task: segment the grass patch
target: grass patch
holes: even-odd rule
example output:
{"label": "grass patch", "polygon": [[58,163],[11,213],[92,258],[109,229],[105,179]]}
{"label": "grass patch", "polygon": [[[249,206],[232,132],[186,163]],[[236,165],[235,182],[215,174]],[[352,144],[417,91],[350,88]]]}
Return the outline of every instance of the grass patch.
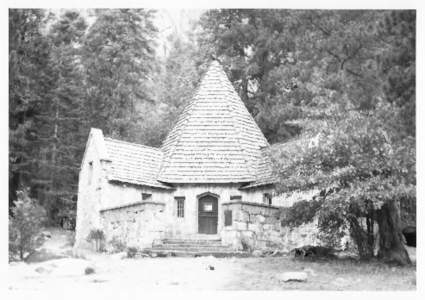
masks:
{"label": "grass patch", "polygon": [[[272,289],[327,290],[409,290],[416,289],[416,269],[414,265],[404,267],[387,265],[377,261],[371,261],[367,262],[350,259],[321,259],[317,260],[305,259],[295,259],[291,257],[267,257],[265,258],[249,258],[245,259],[241,267],[242,273],[240,274],[241,278],[236,282],[229,283],[230,290],[237,285],[239,289]],[[281,283],[277,278],[277,274],[292,271],[304,271],[308,273],[308,280],[304,283],[290,282],[292,283]]]}

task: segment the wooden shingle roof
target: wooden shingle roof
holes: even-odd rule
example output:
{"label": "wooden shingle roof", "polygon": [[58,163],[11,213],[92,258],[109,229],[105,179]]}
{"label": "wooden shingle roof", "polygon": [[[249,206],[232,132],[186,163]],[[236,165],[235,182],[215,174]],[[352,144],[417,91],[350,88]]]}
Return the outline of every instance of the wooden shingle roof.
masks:
{"label": "wooden shingle roof", "polygon": [[95,136],[97,147],[103,150],[101,159],[111,162],[108,171],[108,179],[112,181],[168,189],[172,188],[172,184],[179,183],[241,183],[245,189],[271,184],[275,182],[270,154],[270,146],[256,123],[241,100],[218,62],[213,61],[203,78],[194,96],[183,111],[174,127],[170,132],[160,149],[108,138],[104,138],[101,130],[92,128],[90,136]]}
{"label": "wooden shingle roof", "polygon": [[213,61],[203,78],[197,91],[180,116],[176,124],[164,142],[162,148],[164,155],[158,178],[159,181],[171,183],[228,183],[232,182],[245,183],[251,183],[269,180],[268,170],[272,167],[263,156],[262,149],[270,147],[264,136],[231,84],[221,66],[217,61]]}
{"label": "wooden shingle roof", "polygon": [[256,175],[256,180],[240,188],[243,189],[253,188],[266,185],[273,184],[277,181],[277,177],[273,170],[273,164],[271,156],[270,147],[261,148],[261,157],[257,161],[256,165],[254,166]]}
{"label": "wooden shingle roof", "polygon": [[109,160],[111,161],[111,167],[108,176],[108,180],[127,183],[162,188],[168,188],[170,187],[156,180],[163,155],[163,153],[159,149],[109,138],[104,138],[104,141]]}

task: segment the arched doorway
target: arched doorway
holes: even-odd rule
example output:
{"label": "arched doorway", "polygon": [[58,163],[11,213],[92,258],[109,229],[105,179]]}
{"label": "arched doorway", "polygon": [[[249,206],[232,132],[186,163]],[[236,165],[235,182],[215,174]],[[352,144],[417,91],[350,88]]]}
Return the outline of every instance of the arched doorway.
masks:
{"label": "arched doorway", "polygon": [[207,194],[200,195],[198,199],[198,233],[205,234],[217,234],[218,218],[218,198],[214,195],[210,193],[205,193]]}

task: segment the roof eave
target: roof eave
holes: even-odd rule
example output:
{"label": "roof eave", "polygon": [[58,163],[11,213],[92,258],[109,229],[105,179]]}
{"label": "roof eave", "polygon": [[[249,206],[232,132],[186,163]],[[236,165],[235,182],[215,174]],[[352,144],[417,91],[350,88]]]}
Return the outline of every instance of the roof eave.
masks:
{"label": "roof eave", "polygon": [[240,187],[239,190],[246,190],[258,188],[263,188],[267,186],[275,187],[276,181],[271,181],[273,182],[267,182],[257,183],[253,183]]}
{"label": "roof eave", "polygon": [[213,180],[209,181],[202,180],[198,181],[190,180],[182,180],[168,179],[162,178],[164,179],[158,179],[159,182],[166,184],[246,184],[254,181],[252,180],[231,180],[215,181],[217,180],[211,181]]}
{"label": "roof eave", "polygon": [[141,187],[146,187],[158,189],[167,190],[175,190],[175,188],[171,186],[159,185],[159,184],[157,185],[149,183],[139,183],[127,181],[115,178],[110,178],[109,177],[108,182],[118,184],[123,184],[136,186]]}

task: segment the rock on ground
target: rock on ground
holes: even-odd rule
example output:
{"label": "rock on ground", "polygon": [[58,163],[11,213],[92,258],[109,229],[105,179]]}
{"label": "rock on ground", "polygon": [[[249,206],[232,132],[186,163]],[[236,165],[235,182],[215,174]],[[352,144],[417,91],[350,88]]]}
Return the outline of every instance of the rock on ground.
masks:
{"label": "rock on ground", "polygon": [[305,272],[285,272],[278,275],[278,279],[285,282],[294,281],[302,282],[307,281],[307,273]]}

